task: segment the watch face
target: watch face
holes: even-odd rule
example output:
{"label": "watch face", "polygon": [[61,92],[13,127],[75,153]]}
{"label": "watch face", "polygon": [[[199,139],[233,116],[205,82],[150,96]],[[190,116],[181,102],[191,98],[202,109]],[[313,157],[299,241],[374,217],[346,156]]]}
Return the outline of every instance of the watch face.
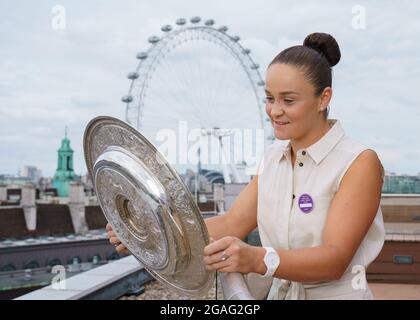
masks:
{"label": "watch face", "polygon": [[273,254],[269,256],[269,263],[270,265],[274,265],[276,263],[276,259],[277,260],[275,255]]}
{"label": "watch face", "polygon": [[270,266],[274,266],[278,263],[279,259],[277,255],[278,254],[276,254],[272,252],[270,252],[267,256],[267,264]]}

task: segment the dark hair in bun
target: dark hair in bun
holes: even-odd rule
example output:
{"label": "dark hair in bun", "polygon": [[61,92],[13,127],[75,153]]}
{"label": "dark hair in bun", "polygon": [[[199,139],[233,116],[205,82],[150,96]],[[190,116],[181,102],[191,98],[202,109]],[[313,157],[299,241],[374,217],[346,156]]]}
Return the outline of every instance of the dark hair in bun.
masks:
{"label": "dark hair in bun", "polygon": [[293,46],[286,49],[279,53],[272,61],[269,66],[276,63],[279,63],[292,65],[304,71],[305,75],[309,81],[311,81],[315,88],[315,93],[317,96],[321,94],[325,87],[332,87],[332,67],[334,66],[340,61],[341,55],[339,47],[335,39],[330,34],[322,33],[312,33],[306,37],[302,45]]}
{"label": "dark hair in bun", "polygon": [[313,49],[325,57],[329,63],[331,67],[335,66],[340,60],[341,56],[340,50],[338,44],[334,38],[330,34],[322,33],[312,33],[306,37],[302,45]]}

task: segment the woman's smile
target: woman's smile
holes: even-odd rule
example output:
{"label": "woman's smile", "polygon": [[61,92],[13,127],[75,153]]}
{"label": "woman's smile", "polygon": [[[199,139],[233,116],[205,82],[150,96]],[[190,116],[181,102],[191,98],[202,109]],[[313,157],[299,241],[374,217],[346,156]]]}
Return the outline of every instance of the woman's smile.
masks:
{"label": "woman's smile", "polygon": [[283,121],[276,121],[272,120],[272,121],[274,128],[283,128],[291,122]]}

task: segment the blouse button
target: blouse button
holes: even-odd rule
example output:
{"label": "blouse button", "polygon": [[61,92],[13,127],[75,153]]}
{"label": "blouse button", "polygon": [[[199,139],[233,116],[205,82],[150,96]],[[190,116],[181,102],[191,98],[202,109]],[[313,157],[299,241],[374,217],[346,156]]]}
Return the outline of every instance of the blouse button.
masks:
{"label": "blouse button", "polygon": [[302,167],[303,165],[302,161],[301,163],[300,161],[299,166]]}
{"label": "blouse button", "polygon": [[295,199],[295,195],[294,193],[292,198]]}
{"label": "blouse button", "polygon": [[302,151],[302,154],[303,156],[306,155],[306,151]]}

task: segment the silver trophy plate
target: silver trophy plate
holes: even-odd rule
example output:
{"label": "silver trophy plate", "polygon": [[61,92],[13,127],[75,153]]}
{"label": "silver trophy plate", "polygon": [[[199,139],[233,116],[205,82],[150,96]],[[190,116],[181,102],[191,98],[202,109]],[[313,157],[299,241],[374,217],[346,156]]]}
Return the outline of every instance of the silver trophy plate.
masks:
{"label": "silver trophy plate", "polygon": [[97,117],[88,123],[84,136],[84,146],[85,160],[101,207],[106,218],[121,241],[143,265],[151,275],[165,285],[181,294],[189,296],[200,296],[206,293],[213,284],[214,272],[207,271],[203,262],[203,251],[209,240],[207,229],[199,209],[190,193],[175,170],[148,140],[132,127],[123,121],[109,117]]}

